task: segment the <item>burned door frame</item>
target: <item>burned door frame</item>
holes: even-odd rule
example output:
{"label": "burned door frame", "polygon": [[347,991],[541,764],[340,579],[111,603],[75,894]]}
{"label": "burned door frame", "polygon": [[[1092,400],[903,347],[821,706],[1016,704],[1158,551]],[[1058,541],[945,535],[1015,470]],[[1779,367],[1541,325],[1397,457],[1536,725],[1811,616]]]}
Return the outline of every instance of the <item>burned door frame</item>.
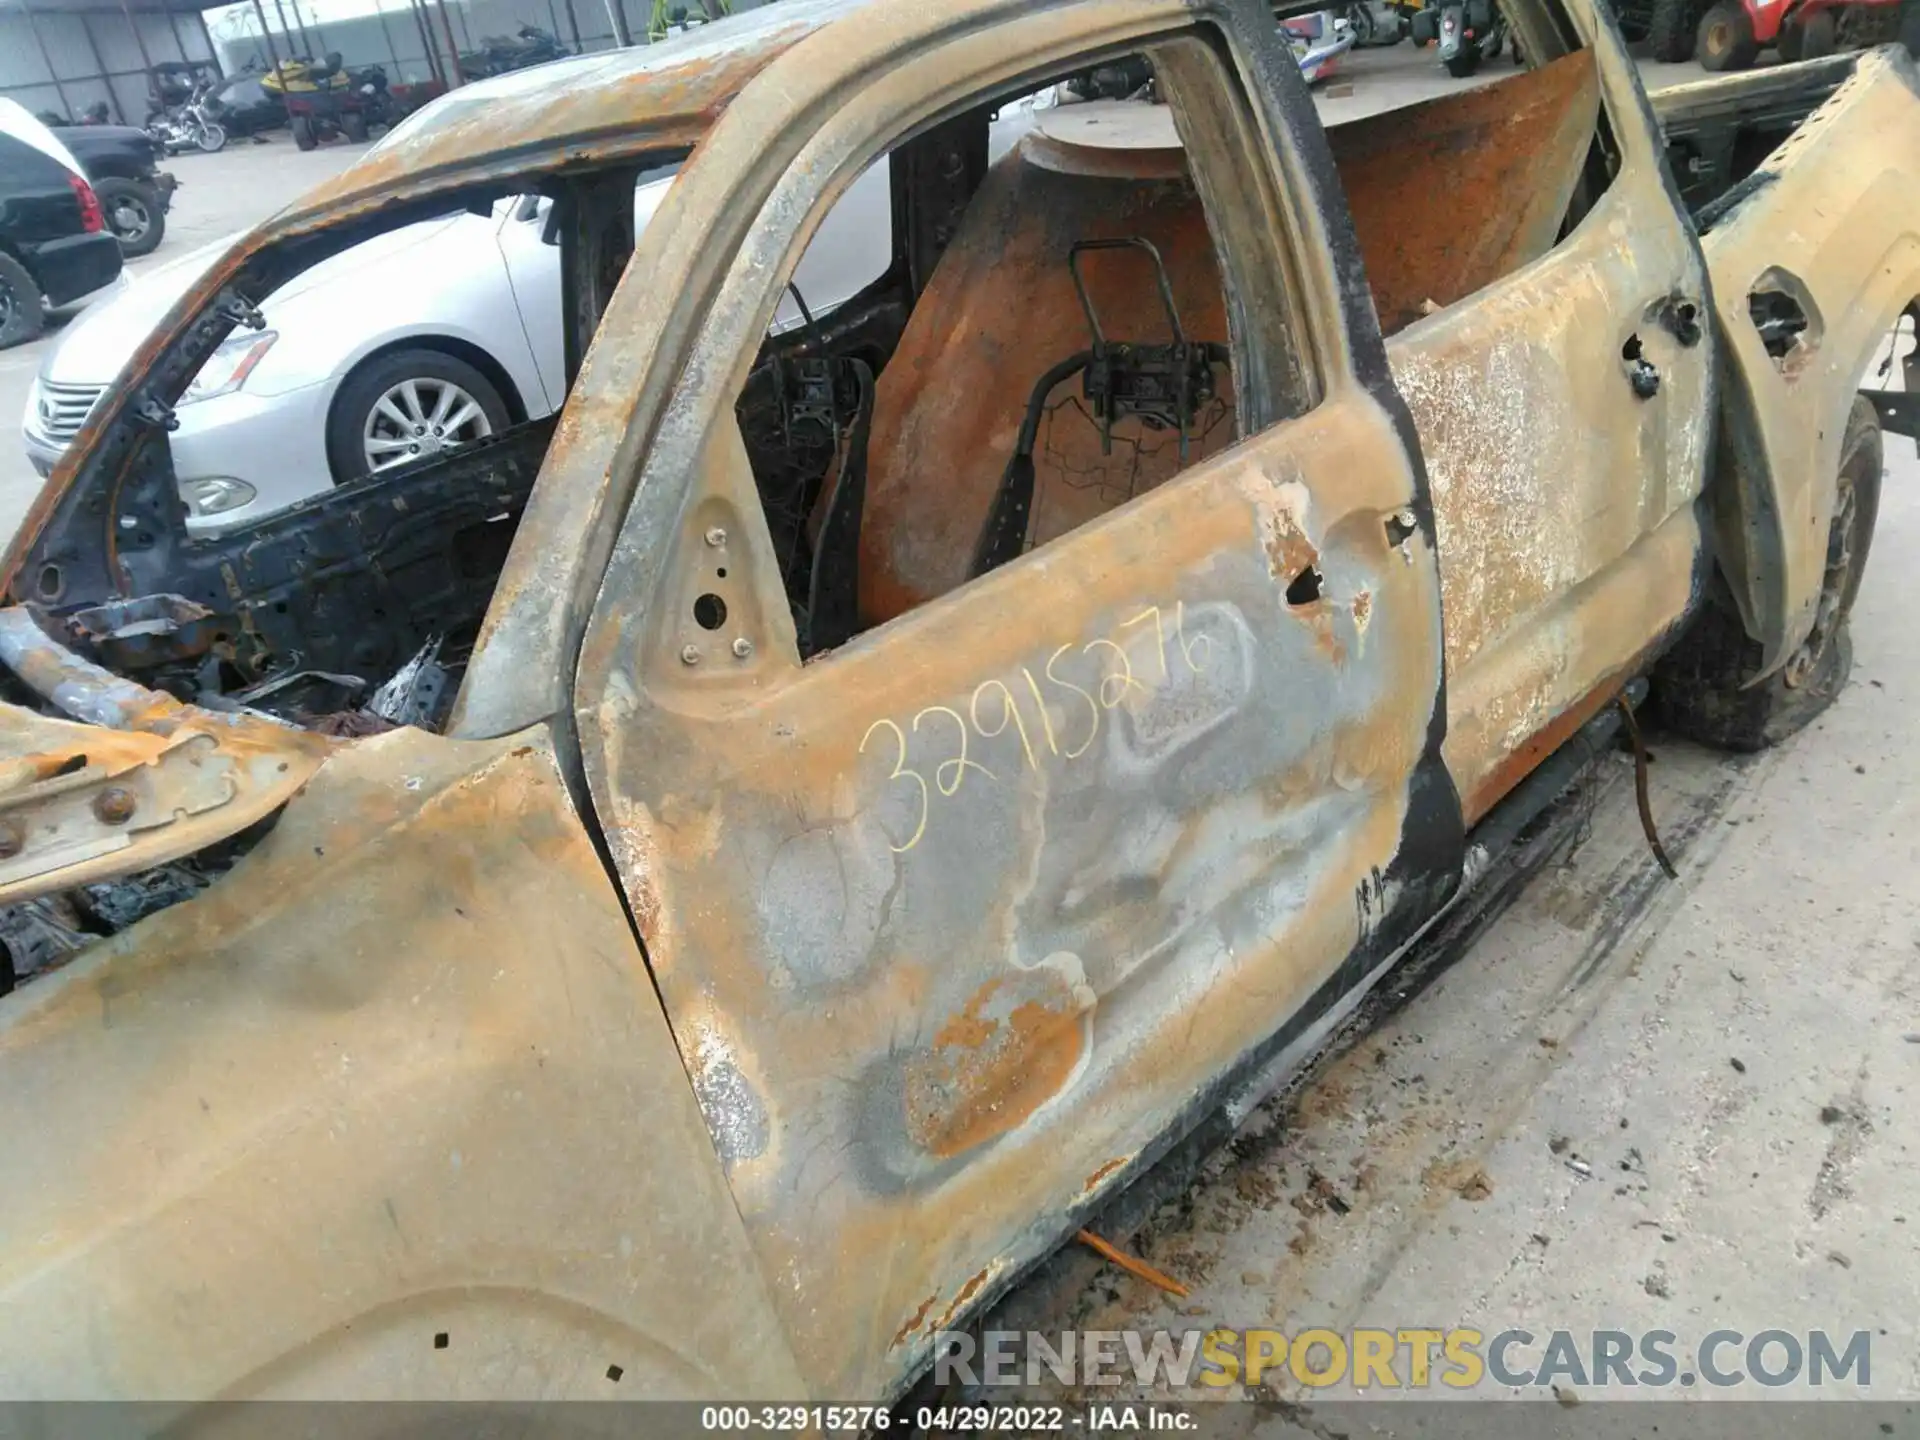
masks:
{"label": "burned door frame", "polygon": [[1448,763],[1472,825],[1650,663],[1674,637],[1701,597],[1707,572],[1704,495],[1717,406],[1711,284],[1700,244],[1666,166],[1645,93],[1615,28],[1588,5],[1530,0],[1530,32],[1559,40],[1554,50],[1528,47],[1530,61],[1565,64],[1572,52],[1591,56],[1598,96],[1597,142],[1610,138],[1618,159],[1610,181],[1572,228],[1542,253],[1399,332],[1387,344],[1395,376],[1420,426],[1443,552],[1449,682]]}
{"label": "burned door frame", "polygon": [[[775,62],[716,126],[710,145],[756,153],[755,131],[804,124],[809,136],[770,188],[685,352],[659,358],[676,376],[587,630],[573,709],[591,795],[696,1090],[809,1385],[820,1395],[892,1393],[923,1363],[935,1334],[991,1300],[1087,1213],[1256,1075],[1272,1080],[1316,1022],[1383,972],[1455,891],[1465,848],[1458,802],[1440,755],[1446,714],[1437,566],[1419,445],[1389,375],[1309,95],[1257,3],[1218,9],[1098,0],[1020,13],[960,35],[929,34],[876,78],[833,30]],[[1216,63],[1222,93],[1183,114],[1223,265],[1247,438],[1145,496],[806,665],[732,407],[791,269],[835,197],[877,154],[980,97],[1150,43],[1166,77],[1183,55]],[[1282,317],[1301,325],[1321,402],[1294,419],[1267,413],[1286,382],[1263,338]]]}

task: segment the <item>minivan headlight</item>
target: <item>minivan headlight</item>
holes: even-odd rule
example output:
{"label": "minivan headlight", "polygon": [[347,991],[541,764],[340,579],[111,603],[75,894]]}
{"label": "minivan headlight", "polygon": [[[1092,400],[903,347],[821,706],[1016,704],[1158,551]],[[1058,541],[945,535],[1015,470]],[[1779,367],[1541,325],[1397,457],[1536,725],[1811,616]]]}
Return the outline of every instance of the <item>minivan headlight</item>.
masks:
{"label": "minivan headlight", "polygon": [[177,403],[183,405],[234,392],[239,389],[277,340],[277,332],[268,330],[258,332],[248,331],[232,336],[217,347]]}

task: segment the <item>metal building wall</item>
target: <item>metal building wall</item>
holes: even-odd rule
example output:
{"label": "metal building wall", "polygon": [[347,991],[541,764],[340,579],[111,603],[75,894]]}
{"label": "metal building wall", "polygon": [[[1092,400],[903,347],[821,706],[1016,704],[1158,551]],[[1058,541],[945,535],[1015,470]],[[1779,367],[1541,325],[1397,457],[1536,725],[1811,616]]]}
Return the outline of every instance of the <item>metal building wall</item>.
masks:
{"label": "metal building wall", "polygon": [[148,114],[147,63],[214,59],[195,15],[134,14],[138,37],[123,13],[111,10],[80,13],[29,13],[10,5],[0,9],[0,94],[17,101],[33,113],[50,110],[74,117],[104,99],[113,109],[115,119],[138,126]]}
{"label": "metal building wall", "polygon": [[[430,79],[431,72],[414,10],[405,0],[382,0],[379,13],[346,19],[315,22],[309,6],[301,5],[307,35],[319,52],[338,51],[348,66],[381,64],[395,82],[410,83]],[[512,36],[522,24],[533,24],[554,34],[567,49],[590,51],[612,48],[613,34],[604,0],[572,0],[582,43],[576,47],[563,0],[489,0],[481,5],[447,4],[447,20],[458,51],[476,49],[487,35]],[[267,48],[260,42],[257,23],[241,13],[216,31],[216,42],[227,73],[268,68]],[[436,49],[444,59],[446,47],[438,0],[432,0],[429,9]],[[266,0],[275,50],[283,58],[288,53],[271,0]],[[630,18],[639,7],[639,0],[625,0]],[[643,17],[633,22],[637,32],[645,30]],[[293,37],[296,51],[301,48],[298,30]]]}
{"label": "metal building wall", "polygon": [[[513,36],[521,25],[530,24],[550,32],[570,51],[589,53],[613,48],[616,43],[608,3],[621,4],[630,33],[639,41],[645,36],[652,0],[454,0],[447,0],[445,25],[461,53],[479,48],[488,36]],[[379,0],[379,13],[344,19],[317,19],[313,0],[299,0],[299,14],[316,51],[338,51],[347,65],[381,64],[396,82],[416,82],[431,76],[417,18],[408,0]],[[258,24],[249,7],[232,9],[213,19],[216,41],[227,73],[268,67],[267,47],[260,42]],[[444,58],[447,42],[441,19],[441,0],[427,0],[435,50]],[[263,0],[278,54],[287,53],[274,0]],[[766,0],[734,0],[735,11],[753,8]],[[292,0],[279,0],[290,24],[295,23]],[[675,0],[676,4],[697,8],[698,0]]]}

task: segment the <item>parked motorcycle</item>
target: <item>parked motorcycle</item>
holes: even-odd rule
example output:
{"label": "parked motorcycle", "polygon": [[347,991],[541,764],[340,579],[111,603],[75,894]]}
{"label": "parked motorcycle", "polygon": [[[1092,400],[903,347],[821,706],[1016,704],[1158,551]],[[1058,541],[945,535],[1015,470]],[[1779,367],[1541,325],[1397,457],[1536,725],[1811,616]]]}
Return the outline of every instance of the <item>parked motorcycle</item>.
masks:
{"label": "parked motorcycle", "polygon": [[515,37],[485,36],[479,49],[458,56],[461,74],[469,80],[507,73],[571,55],[551,33],[532,25],[521,25]]}
{"label": "parked motorcycle", "polygon": [[1396,5],[1387,0],[1352,0],[1335,11],[1339,19],[1345,21],[1353,37],[1354,48],[1395,45],[1406,36],[1406,22]]}
{"label": "parked motorcycle", "polygon": [[[1449,74],[1459,79],[1475,74],[1482,60],[1497,57],[1508,44],[1507,22],[1492,0],[1443,0],[1419,11],[1412,23],[1413,38],[1419,45],[1437,39],[1439,57]],[[1513,51],[1517,62],[1519,54],[1516,46]]]}
{"label": "parked motorcycle", "polygon": [[228,137],[217,117],[218,103],[211,98],[214,87],[212,80],[203,80],[194,86],[186,102],[175,109],[159,111],[149,116],[145,127],[148,134],[171,156],[193,148],[214,154],[225,147]]}
{"label": "parked motorcycle", "polygon": [[269,92],[283,98],[289,118],[289,128],[298,150],[309,151],[325,140],[341,136],[353,142],[366,141],[375,126],[390,126],[398,117],[398,109],[390,94],[388,77],[383,67],[377,65],[348,69],[338,52],[331,52],[318,62],[302,57],[288,60],[260,77],[261,86]]}

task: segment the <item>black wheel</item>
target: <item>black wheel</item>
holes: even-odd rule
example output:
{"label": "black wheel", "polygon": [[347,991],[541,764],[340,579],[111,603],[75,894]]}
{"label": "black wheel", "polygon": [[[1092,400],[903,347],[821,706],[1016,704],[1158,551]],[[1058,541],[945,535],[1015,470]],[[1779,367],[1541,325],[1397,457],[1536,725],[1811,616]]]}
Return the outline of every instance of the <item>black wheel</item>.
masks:
{"label": "black wheel", "polygon": [[44,329],[45,312],[39,284],[20,261],[5,252],[0,252],[0,349],[24,343],[39,336]]}
{"label": "black wheel", "polygon": [[310,117],[303,115],[295,115],[290,119],[289,127],[297,148],[302,151],[311,151],[317,147],[318,141],[314,125]]}
{"label": "black wheel", "polygon": [[1844,432],[1823,585],[1812,630],[1782,669],[1758,684],[1746,685],[1758,668],[1762,648],[1746,634],[1724,582],[1716,575],[1713,592],[1680,641],[1655,670],[1653,693],[1658,715],[1669,728],[1690,738],[1732,751],[1761,751],[1793,735],[1830,706],[1847,681],[1853,657],[1848,621],[1860,585],[1877,515],[1882,475],[1882,435],[1870,401],[1856,398]]}
{"label": "black wheel", "polygon": [[340,122],[341,131],[345,138],[354,142],[363,142],[367,140],[369,132],[368,122],[364,114],[356,111],[350,111],[342,115]]}
{"label": "black wheel", "polygon": [[1776,38],[1775,47],[1781,59],[1789,64],[1803,59],[1803,45],[1804,37],[1801,25],[1796,21],[1789,21],[1783,24]]}
{"label": "black wheel", "polygon": [[135,258],[152,253],[163,241],[165,226],[165,216],[154,188],[144,182],[117,177],[102,177],[93,187],[101,205],[106,223],[119,242],[123,257]]}
{"label": "black wheel", "polygon": [[1469,45],[1444,63],[1449,75],[1455,78],[1465,78],[1473,75],[1478,69],[1480,55],[1476,47]]}
{"label": "black wheel", "polygon": [[1743,5],[1734,0],[1719,0],[1701,18],[1696,34],[1696,55],[1704,70],[1715,73],[1747,69],[1752,65],[1758,50],[1750,18]]}
{"label": "black wheel", "polygon": [[1838,23],[1836,13],[1830,9],[1816,12],[1805,20],[1800,27],[1801,41],[1799,59],[1812,60],[1831,55],[1838,49]]}
{"label": "black wheel", "polygon": [[512,421],[508,407],[494,384],[475,366],[440,351],[407,348],[371,358],[349,374],[337,393],[328,416],[327,445],[329,464],[336,484],[421,461],[504,430]]}
{"label": "black wheel", "polygon": [[1648,29],[1648,37],[1652,57],[1663,62],[1683,62],[1693,58],[1696,44],[1696,13],[1693,0],[1653,0]]}

